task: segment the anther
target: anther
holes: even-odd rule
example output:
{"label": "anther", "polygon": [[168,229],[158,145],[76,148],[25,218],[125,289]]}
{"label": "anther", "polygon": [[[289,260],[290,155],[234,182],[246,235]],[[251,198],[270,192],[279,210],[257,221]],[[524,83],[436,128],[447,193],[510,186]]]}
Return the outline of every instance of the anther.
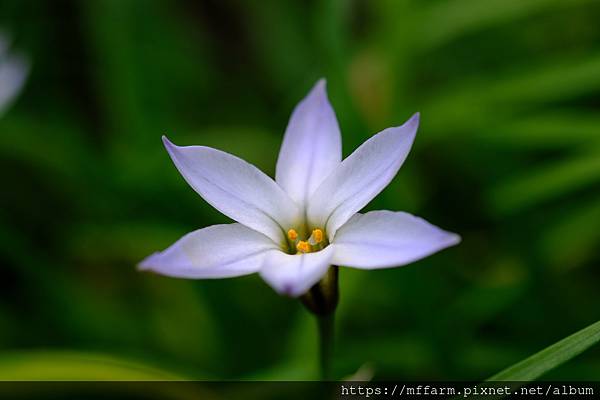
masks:
{"label": "anther", "polygon": [[308,240],[309,244],[313,246],[317,245],[323,241],[323,232],[322,230],[317,228],[313,230],[311,235]]}
{"label": "anther", "polygon": [[308,242],[306,241],[299,241],[296,246],[296,248],[299,252],[303,253],[307,253],[310,252],[310,246]]}
{"label": "anther", "polygon": [[289,229],[287,233],[289,240],[294,241],[298,238],[298,235],[295,229]]}
{"label": "anther", "polygon": [[314,229],[311,236],[312,236],[314,240],[317,244],[322,242],[323,240],[323,232],[322,230],[317,228],[318,229]]}

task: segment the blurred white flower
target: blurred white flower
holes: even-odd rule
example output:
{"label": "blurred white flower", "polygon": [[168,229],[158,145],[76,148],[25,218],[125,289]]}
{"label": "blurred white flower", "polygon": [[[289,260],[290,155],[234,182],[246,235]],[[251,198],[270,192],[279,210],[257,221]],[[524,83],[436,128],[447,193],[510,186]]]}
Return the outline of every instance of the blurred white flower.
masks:
{"label": "blurred white flower", "polygon": [[10,46],[8,37],[0,32],[0,118],[12,103],[21,90],[25,82],[28,72],[29,66],[27,61],[23,56],[13,52],[11,53],[9,48]]}
{"label": "blurred white flower", "polygon": [[238,223],[212,226],[189,233],[163,252],[153,254],[141,263],[139,267],[170,276],[188,278],[224,278],[257,272],[279,293],[294,296],[301,296],[325,275],[330,265],[367,269],[389,268],[413,262],[459,242],[460,237],[405,212],[373,211],[363,214],[357,213],[389,184],[409,153],[419,124],[419,115],[415,114],[404,125],[386,129],[372,137],[342,162],[341,135],[336,117],[327,97],[323,79],[295,109],[288,124],[277,164],[275,181],[250,164],[230,154],[204,146],[178,147],[163,137],[166,148],[179,171],[190,185],[211,205]]}

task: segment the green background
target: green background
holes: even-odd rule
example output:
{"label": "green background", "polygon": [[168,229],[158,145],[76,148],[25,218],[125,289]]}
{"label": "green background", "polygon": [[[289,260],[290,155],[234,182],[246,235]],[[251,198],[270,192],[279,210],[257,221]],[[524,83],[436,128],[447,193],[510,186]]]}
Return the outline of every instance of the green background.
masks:
{"label": "green background", "polygon": [[[395,180],[367,208],[409,211],[462,236],[462,244],[403,268],[374,271],[340,269],[341,298],[337,317],[336,378],[357,373],[377,379],[482,380],[600,318],[600,163],[600,2],[579,0],[277,1],[162,1],[76,0],[44,1],[1,0],[0,27],[14,38],[14,48],[30,58],[32,73],[19,99],[0,121],[0,269],[0,379],[141,379],[179,377],[203,379],[309,379],[317,376],[315,323],[297,300],[280,297],[257,276],[207,281],[179,280],[136,271],[135,263],[192,230],[228,220],[207,204],[182,180],[159,140],[164,133],[178,145],[210,145],[248,160],[272,176],[284,129],[292,109],[320,77],[324,77],[342,130],[345,156],[378,130],[401,124],[416,111],[421,111],[421,126],[412,152]],[[547,378],[599,379],[600,352],[597,347],[550,373]]]}

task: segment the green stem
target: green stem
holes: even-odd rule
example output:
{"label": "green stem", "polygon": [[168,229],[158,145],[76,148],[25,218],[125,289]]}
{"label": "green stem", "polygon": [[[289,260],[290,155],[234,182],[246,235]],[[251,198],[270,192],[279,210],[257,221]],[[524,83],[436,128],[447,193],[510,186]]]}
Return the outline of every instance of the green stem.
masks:
{"label": "green stem", "polygon": [[331,365],[334,343],[334,312],[327,315],[316,315],[319,334],[319,357],[321,377],[322,380],[331,380]]}
{"label": "green stem", "polygon": [[331,362],[333,353],[334,337],[334,317],[339,298],[338,281],[338,266],[331,266],[323,278],[308,291],[301,299],[306,308],[315,315],[317,321],[319,338],[319,360],[322,380],[331,380]]}

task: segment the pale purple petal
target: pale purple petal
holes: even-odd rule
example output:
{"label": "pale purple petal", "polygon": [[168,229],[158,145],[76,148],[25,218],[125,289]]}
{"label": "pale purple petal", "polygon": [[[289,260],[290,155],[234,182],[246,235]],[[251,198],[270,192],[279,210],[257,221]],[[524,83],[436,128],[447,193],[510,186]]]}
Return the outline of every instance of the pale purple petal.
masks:
{"label": "pale purple petal", "polygon": [[296,297],[301,295],[306,292],[325,275],[330,264],[330,260],[333,253],[333,247],[329,246],[319,252],[293,255],[275,251],[270,252],[265,259],[265,263],[260,272],[261,277],[280,294]]}
{"label": "pale purple petal", "polygon": [[380,211],[373,211],[365,214],[356,214],[344,225],[337,232],[334,239],[335,252],[332,259],[332,264],[336,265],[366,269],[374,269],[401,266],[418,260],[450,246],[460,243],[460,237],[456,234],[445,231],[420,218],[404,212]]}
{"label": "pale purple petal", "polygon": [[164,251],[153,254],[139,264],[139,268],[143,270],[150,270],[168,276],[184,278],[222,278],[239,276],[253,273],[258,271],[262,265],[265,254],[278,248],[271,240],[262,234],[240,224],[235,223],[224,225],[215,225],[192,232],[184,236]]}
{"label": "pale purple petal", "polygon": [[5,37],[0,35],[0,117],[10,105],[23,87],[28,70],[28,64],[24,57],[16,54],[10,54],[8,51],[8,41]]}
{"label": "pale purple petal", "polygon": [[304,205],[309,197],[328,174],[335,169],[340,162],[342,154],[340,129],[333,109],[327,97],[325,80],[320,80],[294,110],[288,124],[280,151],[276,169],[276,181],[300,206]]}
{"label": "pale purple petal", "polygon": [[388,128],[372,137],[364,143],[339,165],[336,170],[325,179],[310,198],[307,210],[308,219],[311,225],[317,227],[325,227],[330,239],[334,236],[337,229],[346,222],[349,218],[366,205],[379,193],[386,187],[396,174],[410,151],[419,123],[419,113],[410,118],[405,124],[399,127]]}
{"label": "pale purple petal", "polygon": [[173,144],[164,136],[163,142],[176,166],[190,186],[215,208],[232,219],[268,236],[277,243],[284,241],[284,232],[296,225],[300,214],[300,210],[293,200],[269,177],[254,166],[230,154],[212,148],[201,146],[180,147]]}

